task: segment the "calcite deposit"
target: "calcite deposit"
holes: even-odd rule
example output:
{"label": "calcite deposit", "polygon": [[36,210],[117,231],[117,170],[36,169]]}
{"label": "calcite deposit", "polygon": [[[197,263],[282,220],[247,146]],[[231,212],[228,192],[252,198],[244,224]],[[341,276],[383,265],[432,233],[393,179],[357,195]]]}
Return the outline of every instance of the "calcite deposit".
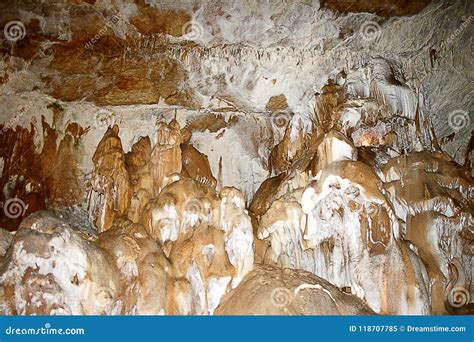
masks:
{"label": "calcite deposit", "polygon": [[9,315],[474,315],[474,151],[472,34],[474,29],[474,3],[469,0],[382,0],[214,1],[148,1],[136,0],[39,2],[22,0],[0,3],[0,314]]}

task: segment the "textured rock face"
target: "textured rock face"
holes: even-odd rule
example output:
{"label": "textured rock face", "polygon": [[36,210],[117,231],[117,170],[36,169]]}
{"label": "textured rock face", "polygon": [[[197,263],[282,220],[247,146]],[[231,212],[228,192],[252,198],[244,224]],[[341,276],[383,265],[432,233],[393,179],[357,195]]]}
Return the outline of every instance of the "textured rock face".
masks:
{"label": "textured rock face", "polygon": [[11,242],[10,247],[2,262],[2,275],[0,280],[2,288],[2,310],[4,314],[36,315],[93,314],[112,314],[117,311],[114,303],[121,290],[118,270],[113,264],[109,255],[89,241],[84,239],[66,223],[45,212],[38,212],[25,219]]}
{"label": "textured rock face", "polygon": [[374,312],[363,302],[355,296],[341,292],[338,288],[324,280],[308,272],[296,270],[278,268],[266,265],[259,265],[244,278],[240,286],[225,296],[221,304],[215,312],[219,315],[348,315],[370,315]]}
{"label": "textured rock face", "polygon": [[387,182],[387,186],[397,216],[405,222],[404,238],[415,246],[414,250],[420,257],[426,266],[431,286],[431,298],[433,298],[433,310],[437,313],[443,313],[447,308],[450,312],[454,309],[449,301],[446,306],[445,292],[450,292],[454,288],[463,288],[472,292],[473,267],[472,238],[473,221],[472,202],[472,179],[466,171],[459,168],[440,154],[417,153],[413,155],[400,157],[387,163],[383,170]]}
{"label": "textured rock face", "polygon": [[[428,285],[423,278],[424,269],[420,262],[399,238],[399,223],[388,201],[380,190],[381,182],[367,165],[359,162],[343,161],[335,161],[322,170],[318,177],[304,188],[298,188],[274,202],[260,220],[258,238],[270,241],[269,249],[265,253],[264,262],[292,268],[304,269],[328,280],[336,286],[347,289],[366,301],[374,311],[389,314],[425,314],[429,312],[427,289]],[[387,286],[396,281],[398,285],[396,289],[387,290]]]}
{"label": "textured rock face", "polygon": [[99,196],[99,203],[95,206],[98,210],[96,224],[101,232],[110,228],[117,217],[122,216],[127,213],[130,203],[130,190],[129,175],[125,165],[125,157],[119,136],[118,137],[119,129],[117,125],[108,129],[93,155],[94,169],[92,177],[92,188]]}
{"label": "textured rock face", "polygon": [[172,273],[170,264],[160,247],[146,232],[143,226],[131,222],[127,220],[117,220],[109,230],[99,235],[96,244],[111,254],[120,273],[124,291],[118,301],[122,306],[122,314],[132,315],[136,314],[153,315],[164,314],[168,306],[168,295],[172,290],[170,281]]}
{"label": "textured rock face", "polygon": [[38,3],[23,0],[0,4],[0,188],[0,312],[7,314],[295,314],[474,314],[473,260],[474,254],[474,160],[471,40],[474,6],[472,0],[441,1],[351,0],[269,1],[76,1]]}

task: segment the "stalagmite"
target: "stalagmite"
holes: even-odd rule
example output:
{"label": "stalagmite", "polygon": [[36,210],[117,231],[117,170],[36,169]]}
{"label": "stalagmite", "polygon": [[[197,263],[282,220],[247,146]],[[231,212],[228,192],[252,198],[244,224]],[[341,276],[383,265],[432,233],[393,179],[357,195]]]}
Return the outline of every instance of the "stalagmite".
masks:
{"label": "stalagmite", "polygon": [[130,205],[130,186],[129,175],[125,163],[125,157],[119,135],[119,129],[116,125],[111,128],[109,128],[100,142],[93,156],[94,168],[91,182],[93,190],[98,193],[97,216],[96,224],[101,232],[110,228],[117,217],[122,216],[126,214]]}
{"label": "stalagmite", "polygon": [[121,291],[118,271],[109,255],[89,241],[85,240],[65,222],[46,212],[38,212],[25,219],[16,234],[2,263],[0,283],[3,294],[2,309],[3,314],[37,315],[94,314],[112,314],[119,313],[116,300]]}
{"label": "stalagmite", "polygon": [[208,158],[191,145],[189,144],[181,144],[182,164],[182,169],[185,176],[189,177],[205,184],[209,185],[214,188],[216,187],[217,183],[216,179],[213,177],[212,172],[210,168]]}
{"label": "stalagmite", "polygon": [[121,276],[124,292],[120,299],[123,304],[121,314],[129,315],[133,314],[150,315],[165,314],[168,306],[167,301],[171,286],[172,272],[170,263],[159,246],[147,233],[143,226],[123,219],[119,219],[108,231],[99,234],[96,244],[106,250],[112,255]]}
{"label": "stalagmite", "polygon": [[[326,279],[340,288],[350,288],[352,293],[367,301],[371,308],[377,312],[407,314],[417,314],[429,313],[430,307],[425,303],[428,299],[426,281],[423,277],[424,268],[413,254],[399,238],[399,224],[391,206],[382,192],[382,183],[367,165],[353,161],[336,161],[325,167],[314,181],[305,187],[298,188],[274,201],[259,223],[258,238],[270,241],[269,249],[265,253],[264,262],[282,266],[306,270]],[[385,287],[396,278],[400,285],[396,292]]]}
{"label": "stalagmite", "polygon": [[318,139],[315,144],[316,148],[316,152],[311,164],[311,169],[312,175],[316,175],[321,170],[332,162],[340,160],[357,160],[357,151],[351,142],[342,134],[336,131],[332,130]]}
{"label": "stalagmite", "polygon": [[223,298],[221,305],[216,310],[216,315],[349,315],[370,315],[374,312],[361,300],[353,295],[344,293],[325,280],[310,273],[299,270],[284,269],[265,265],[259,265],[243,279],[242,283],[237,289],[233,290]]}
{"label": "stalagmite", "polygon": [[141,137],[132,147],[131,151],[126,154],[126,161],[127,169],[129,173],[132,192],[129,209],[127,215],[128,219],[139,224],[144,208],[153,195],[153,185],[150,171],[151,143],[149,137]]}
{"label": "stalagmite", "polygon": [[[165,252],[169,257],[174,269],[174,273],[184,287],[180,295],[181,300],[174,304],[175,313],[193,313],[203,314],[212,313],[229,286],[236,287],[244,275],[251,270],[253,265],[253,233],[250,218],[245,209],[245,203],[241,192],[233,188],[225,188],[218,194],[209,186],[191,179],[183,178],[166,186],[157,198],[147,205],[144,223],[150,235],[163,246]],[[210,293],[212,288],[217,294]]]}
{"label": "stalagmite", "polygon": [[[369,167],[359,162],[340,161],[331,164],[323,170],[317,181],[312,182],[305,190],[301,200],[303,212],[308,215],[304,237],[309,247],[316,251],[318,260],[314,269],[315,274],[322,276],[341,287],[349,286],[360,298],[364,298],[376,312],[406,314],[426,314],[431,311],[428,303],[427,284],[423,276],[424,271],[419,262],[414,262],[415,257],[411,255],[404,242],[400,240],[399,224],[391,205],[384,195],[381,182]],[[386,287],[396,280],[398,284],[397,289],[390,289]],[[325,248],[329,241],[329,249]],[[364,269],[370,270],[367,274]]]}
{"label": "stalagmite", "polygon": [[390,195],[397,216],[405,223],[404,238],[413,244],[413,248],[423,261],[430,277],[433,312],[437,314],[443,314],[453,309],[453,303],[448,301],[449,297],[455,295],[456,289],[466,289],[467,293],[472,292],[473,262],[472,250],[464,247],[472,244],[472,236],[468,233],[474,224],[472,205],[474,189],[471,176],[463,170],[458,168],[444,155],[437,153],[415,153],[410,155],[396,158],[387,163],[383,169],[383,174],[387,182],[386,187]]}
{"label": "stalagmite", "polygon": [[41,1],[1,2],[0,57],[0,313],[18,315],[201,315],[226,314],[351,315],[458,315],[474,313],[474,131],[472,89],[472,54],[468,52],[473,29],[471,0],[442,1],[354,0],[286,1],[137,1]]}
{"label": "stalagmite", "polygon": [[164,247],[165,253],[170,252],[167,246],[180,239],[192,236],[193,228],[201,224],[212,225],[218,228],[219,212],[219,201],[218,194],[211,187],[191,179],[176,177],[179,179],[164,188],[156,199],[149,202],[142,217],[143,223],[149,234]]}
{"label": "stalagmite", "polygon": [[284,135],[282,139],[271,151],[269,161],[270,169],[277,174],[282,172],[289,168],[293,162],[297,160],[302,154],[304,150],[314,143],[315,135],[308,134],[307,130],[308,130],[302,117],[298,115],[291,117],[289,113],[283,112],[285,113],[277,113],[275,118],[273,118],[274,124],[275,126],[280,127],[280,121],[283,121]]}
{"label": "stalagmite", "polygon": [[180,145],[181,141],[180,128],[178,123],[174,120],[168,124],[162,122],[158,122],[157,133],[157,139],[156,144],[151,152],[150,167],[153,183],[153,195],[157,196],[166,185],[169,184],[171,175],[180,173],[182,168],[181,153]]}
{"label": "stalagmite", "polygon": [[236,275],[232,283],[232,287],[236,287],[244,276],[252,269],[254,261],[254,246],[253,229],[251,220],[245,207],[245,201],[243,195],[238,189],[232,188],[224,188],[220,193],[221,200],[220,209],[220,227],[225,233],[224,242],[225,240],[225,248],[231,263],[236,270]]}
{"label": "stalagmite", "polygon": [[190,303],[190,308],[183,311],[183,305],[178,302],[178,313],[183,314],[212,314],[219,303],[221,297],[226,291],[229,283],[236,274],[235,270],[231,264],[227,255],[224,240],[224,233],[217,228],[212,226],[208,226],[204,223],[199,223],[193,230],[192,236],[188,238],[180,238],[172,246],[169,257],[174,269],[174,273],[177,278],[189,283],[186,291],[180,294]]}

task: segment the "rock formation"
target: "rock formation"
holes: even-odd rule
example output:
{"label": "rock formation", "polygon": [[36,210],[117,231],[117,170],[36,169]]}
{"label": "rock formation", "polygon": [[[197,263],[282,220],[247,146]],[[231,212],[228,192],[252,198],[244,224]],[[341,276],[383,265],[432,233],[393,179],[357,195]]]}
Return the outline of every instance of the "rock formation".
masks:
{"label": "rock formation", "polygon": [[438,153],[429,154],[424,152],[396,158],[392,160],[384,166],[383,173],[386,180],[386,187],[394,205],[396,215],[404,222],[405,228],[402,233],[405,239],[411,243],[415,252],[423,261],[426,267],[430,281],[431,298],[434,312],[440,314],[453,309],[452,304],[445,295],[455,289],[466,289],[467,295],[471,291],[473,275],[472,232],[474,222],[473,217],[473,186],[472,179],[466,171],[459,168],[443,155]]}
{"label": "rock formation", "polygon": [[245,277],[241,285],[224,297],[221,304],[216,311],[216,315],[369,315],[374,314],[368,306],[356,296],[342,292],[338,288],[326,281],[308,272],[297,270],[278,268],[266,265],[257,265],[254,270]]}
{"label": "rock formation", "polygon": [[473,28],[473,3],[469,0],[368,1],[328,0],[251,2],[203,0],[193,1],[67,1],[51,3],[21,0],[0,3],[0,313],[18,315],[91,314],[109,315],[318,314],[408,314],[474,314],[474,134],[472,88],[473,71],[470,45]]}
{"label": "rock formation", "polygon": [[46,212],[39,211],[33,214],[23,221],[13,239],[1,265],[2,314],[37,315],[46,315],[111,314],[118,313],[115,301],[121,291],[121,287],[118,270],[115,266],[111,257],[92,242],[85,239],[65,222]]}
{"label": "rock formation", "polygon": [[127,213],[130,203],[130,184],[129,175],[125,163],[125,156],[119,136],[118,137],[119,129],[117,125],[109,128],[97,147],[92,159],[94,163],[94,168],[91,182],[93,190],[99,194],[99,204],[94,206],[98,209],[96,224],[101,232],[110,228],[117,217],[121,216]]}

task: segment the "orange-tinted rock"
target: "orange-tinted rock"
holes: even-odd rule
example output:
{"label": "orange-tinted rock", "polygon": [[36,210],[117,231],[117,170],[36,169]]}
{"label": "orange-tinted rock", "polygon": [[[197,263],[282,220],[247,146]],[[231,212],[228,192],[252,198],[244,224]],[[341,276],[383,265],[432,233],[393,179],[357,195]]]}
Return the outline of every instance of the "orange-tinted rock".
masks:
{"label": "orange-tinted rock", "polygon": [[268,101],[266,107],[266,109],[270,111],[283,110],[287,108],[288,106],[287,101],[285,95],[282,94],[277,96],[272,96]]}
{"label": "orange-tinted rock", "polygon": [[101,141],[99,143],[93,157],[94,169],[92,177],[92,184],[93,190],[99,194],[99,203],[96,203],[95,209],[96,225],[101,233],[110,228],[116,219],[127,214],[130,205],[131,189],[129,175],[125,165],[125,155],[123,151],[121,141],[118,135],[119,129],[117,125],[108,129]]}
{"label": "orange-tinted rock", "polygon": [[161,10],[149,4],[142,0],[139,0],[135,2],[138,7],[138,13],[135,17],[131,18],[131,22],[141,34],[145,35],[166,34],[177,37],[187,33],[192,29],[184,25],[191,21],[191,16],[186,12],[175,10]]}
{"label": "orange-tinted rock", "polygon": [[75,42],[71,43],[54,44],[51,52],[54,55],[49,67],[55,70],[60,71],[63,76],[75,75],[92,74],[100,60],[100,55],[89,50],[87,50],[82,42]]}
{"label": "orange-tinted rock", "polygon": [[194,96],[194,92],[193,90],[188,88],[182,91],[178,91],[175,93],[165,98],[165,103],[169,105],[178,105],[197,110],[201,107],[201,104],[199,100]]}
{"label": "orange-tinted rock", "polygon": [[94,93],[96,86],[96,78],[93,76],[74,76],[68,79],[68,82],[64,83],[63,79],[51,82],[53,89],[50,94],[54,97],[61,100],[66,101],[73,101],[82,99],[87,97]]}
{"label": "orange-tinted rock", "polygon": [[219,199],[218,195],[214,189],[207,185],[189,178],[178,179],[167,185],[154,200],[149,202],[142,218],[142,223],[145,227],[148,233],[163,246],[166,253],[170,249],[165,247],[166,243],[175,241],[179,238],[189,238],[192,233],[192,228],[202,222],[206,222],[214,226],[218,226],[218,221],[219,217],[218,210],[219,208],[218,203]]}
{"label": "orange-tinted rock", "polygon": [[278,193],[278,188],[285,176],[285,173],[280,174],[280,175],[266,179],[261,185],[253,197],[252,201],[248,209],[254,214],[258,216],[262,215],[267,211],[274,199],[274,196]]}
{"label": "orange-tinted rock", "polygon": [[147,314],[151,315],[164,314],[167,307],[167,299],[171,284],[168,277],[172,272],[170,263],[159,246],[146,232],[143,226],[131,222],[119,218],[109,230],[100,234],[96,244],[103,248],[111,254],[121,274],[121,280],[125,290],[120,299],[123,301],[122,314],[130,315],[137,314]]}
{"label": "orange-tinted rock", "polygon": [[[36,132],[33,123],[29,129],[18,127],[14,129],[2,126],[2,134],[0,134],[0,154],[4,161],[4,165],[0,182],[0,186],[8,191],[2,193],[2,203],[12,200],[19,205],[20,212],[9,216],[4,216],[5,211],[0,211],[2,225],[11,230],[15,230],[23,218],[30,213],[40,210],[46,209],[48,204],[50,208],[64,206],[70,206],[78,204],[82,201],[84,193],[79,183],[80,175],[77,166],[77,161],[81,154],[81,140],[85,130],[76,123],[69,123],[63,138],[58,143],[58,132],[47,123],[42,116],[43,132]],[[41,152],[36,152],[35,135],[42,135],[43,145]]]}
{"label": "orange-tinted rock", "polygon": [[223,128],[228,127],[228,124],[231,124],[234,120],[238,120],[238,118],[233,119],[231,118],[227,123],[223,115],[213,114],[207,114],[205,115],[200,115],[191,121],[187,123],[186,128],[191,131],[198,131],[203,132],[207,130],[214,133],[218,131]]}
{"label": "orange-tinted rock", "polygon": [[[201,105],[193,90],[182,86],[186,81],[186,71],[180,66],[180,62],[167,53],[160,53],[158,58],[148,59],[149,54],[158,49],[170,50],[170,44],[164,34],[179,36],[189,31],[192,27],[185,24],[191,20],[190,15],[177,10],[161,10],[142,2],[138,3],[138,15],[130,19],[131,25],[114,10],[101,13],[97,7],[72,4],[66,10],[71,19],[70,27],[71,39],[65,40],[65,32],[58,33],[59,28],[43,27],[37,18],[25,22],[26,35],[12,46],[10,42],[4,42],[0,47],[0,51],[7,55],[20,57],[13,68],[21,68],[26,60],[33,69],[37,67],[42,69],[40,77],[42,84],[38,86],[42,91],[64,101],[72,101],[85,99],[100,105],[116,105],[146,103],[158,103],[161,98],[169,105],[180,105],[190,108],[198,109]],[[26,3],[21,3],[21,9],[45,17],[46,22],[50,24],[53,16],[61,16],[61,7],[36,6]],[[13,14],[19,11],[13,7],[5,8],[10,20],[19,20]],[[126,36],[122,36],[117,32],[122,25],[128,27],[129,31]],[[155,37],[151,45],[148,37],[137,36],[138,32],[144,35]],[[53,31],[50,36],[41,30]],[[4,26],[8,21],[0,22]],[[155,47],[157,40],[160,47]]]}
{"label": "orange-tinted rock", "polygon": [[160,192],[170,181],[170,177],[175,174],[179,174],[182,169],[182,161],[180,145],[181,143],[180,128],[178,123],[174,120],[168,124],[159,121],[157,131],[157,142],[152,151],[150,162],[150,170],[153,181],[153,192],[156,197]]}
{"label": "orange-tinted rock", "polygon": [[413,15],[419,12],[429,4],[432,0],[403,0],[399,1],[395,0],[321,0],[320,4],[323,8],[327,8],[337,13],[364,12],[374,13],[386,17],[398,16]]}
{"label": "orange-tinted rock", "polygon": [[304,155],[305,151],[314,143],[316,136],[312,134],[305,133],[303,127],[297,127],[298,133],[292,142],[291,132],[293,128],[290,123],[286,129],[282,140],[276,145],[275,145],[271,151],[269,159],[270,171],[278,174],[287,171],[293,163],[300,159],[300,157]]}
{"label": "orange-tinted rock", "polygon": [[132,146],[131,151],[126,154],[126,165],[130,176],[130,180],[132,191],[132,195],[129,210],[127,216],[132,222],[136,223],[140,222],[143,211],[146,205],[153,195],[153,186],[149,163],[151,156],[151,141],[149,137],[140,137],[140,139]]}
{"label": "orange-tinted rock", "polygon": [[93,95],[94,102],[95,102],[99,105],[127,105],[140,103],[143,104],[149,104],[158,103],[160,98],[160,94],[158,89],[152,81],[135,77],[125,77],[120,79],[117,83],[110,84]]}
{"label": "orange-tinted rock", "polygon": [[224,188],[219,195],[211,186],[186,178],[182,178],[166,186],[155,199],[149,202],[142,219],[149,234],[160,244],[172,263],[175,277],[174,296],[170,309],[170,313],[187,314],[205,314],[212,313],[219,303],[221,296],[233,286],[237,286],[244,275],[253,268],[253,234],[250,219],[245,209],[245,203],[242,193],[234,188]]}
{"label": "orange-tinted rock", "polygon": [[455,289],[463,288],[469,291],[473,271],[469,264],[472,257],[469,246],[471,240],[469,232],[474,222],[472,192],[473,194],[473,180],[467,170],[458,166],[442,153],[419,152],[400,156],[389,161],[382,170],[386,182],[385,186],[390,196],[398,217],[406,223],[404,238],[413,244],[417,253],[425,265],[430,279],[431,302],[433,313],[438,314],[466,310],[470,310],[468,303],[463,303],[458,307],[448,300]]}
{"label": "orange-tinted rock", "polygon": [[151,141],[149,137],[142,137],[134,144],[133,144],[130,152],[126,153],[125,158],[126,165],[129,173],[133,184],[136,179],[137,173],[149,163],[151,155]]}
{"label": "orange-tinted rock", "polygon": [[317,122],[318,128],[322,129],[324,132],[328,132],[335,124],[338,120],[338,114],[339,110],[338,106],[344,103],[346,99],[346,96],[343,88],[335,83],[332,79],[328,79],[328,84],[323,87],[321,94],[316,94],[316,104]]}
{"label": "orange-tinted rock", "polygon": [[353,295],[348,295],[327,281],[310,273],[299,270],[279,268],[266,265],[257,265],[254,270],[247,275],[239,286],[224,297],[222,302],[216,311],[216,315],[370,315],[374,312],[361,300]]}
{"label": "orange-tinted rock", "polygon": [[189,144],[181,144],[182,162],[182,172],[189,177],[205,184],[209,185],[214,188],[216,187],[217,183],[216,179],[213,176],[210,167],[208,159],[206,155],[200,152],[193,146]]}
{"label": "orange-tinted rock", "polygon": [[218,229],[213,227],[208,227],[204,224],[196,227],[193,234],[192,238],[185,238],[178,239],[171,249],[169,258],[173,265],[175,277],[189,280],[190,287],[188,295],[193,303],[193,310],[188,314],[206,314],[213,311],[219,302],[213,304],[211,298],[213,294],[209,292],[209,288],[213,282],[222,282],[223,289],[222,294],[224,293],[227,285],[236,272],[230,262],[225,249],[224,240],[224,233]]}

